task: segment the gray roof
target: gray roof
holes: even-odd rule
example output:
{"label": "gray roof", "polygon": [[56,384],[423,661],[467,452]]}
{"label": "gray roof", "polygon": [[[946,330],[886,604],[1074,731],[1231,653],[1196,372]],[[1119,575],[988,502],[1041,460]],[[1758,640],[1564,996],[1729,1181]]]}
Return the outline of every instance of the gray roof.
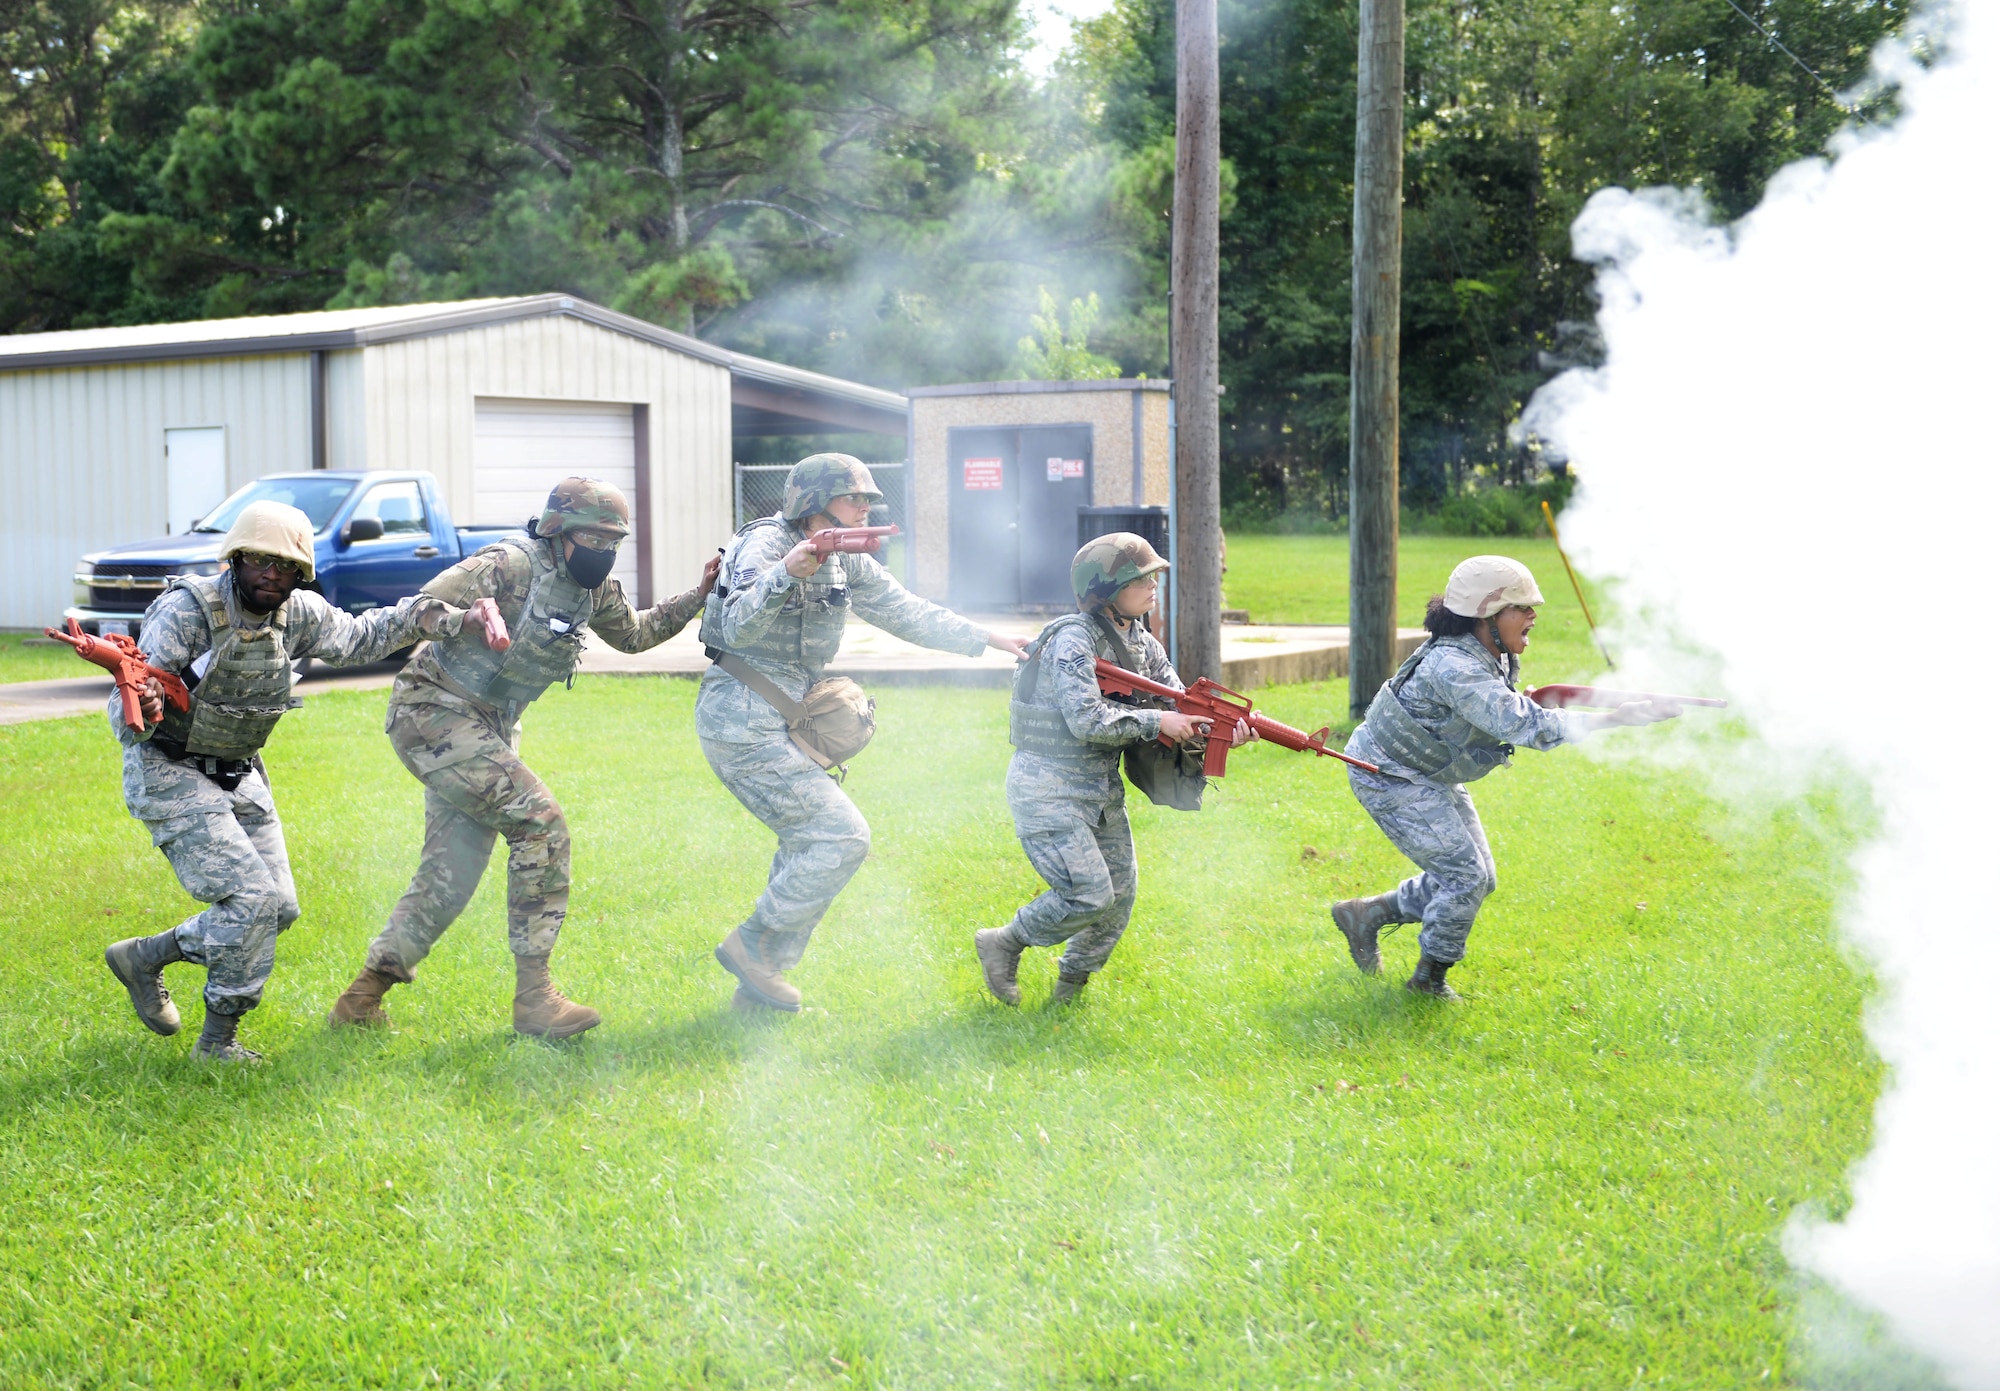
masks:
{"label": "gray roof", "polygon": [[331,310],[293,314],[0,336],[0,372],[212,357],[349,349],[552,315],[565,315],[726,368],[736,378],[843,399],[881,410],[907,413],[907,399],[900,394],[727,350],[573,296],[550,294],[441,303]]}
{"label": "gray roof", "polygon": [[1106,391],[1142,391],[1167,392],[1171,390],[1171,380],[1166,378],[1132,378],[1127,379],[1047,380],[1025,380],[951,384],[909,388],[905,394],[910,398],[990,395],[1047,394]]}

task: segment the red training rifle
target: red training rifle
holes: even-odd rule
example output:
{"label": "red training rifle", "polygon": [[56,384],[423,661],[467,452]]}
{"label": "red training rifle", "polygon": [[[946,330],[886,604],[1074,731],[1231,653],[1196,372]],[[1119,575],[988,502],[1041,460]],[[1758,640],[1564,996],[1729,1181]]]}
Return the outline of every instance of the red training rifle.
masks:
{"label": "red training rifle", "polygon": [[124,717],[131,729],[146,728],[140,704],[147,677],[160,681],[168,702],[178,711],[189,710],[189,695],[180,676],[150,665],[133,639],[124,635],[96,636],[83,633],[76,619],[69,618],[65,631],[44,628],[46,636],[71,646],[81,658],[110,671],[122,700]]}
{"label": "red training rifle", "polygon": [[1584,708],[1613,709],[1632,702],[1723,708],[1728,704],[1726,700],[1608,689],[1576,685],[1552,684],[1526,690],[1525,694],[1537,704],[1550,709]]}
{"label": "red training rifle", "polygon": [[900,528],[893,524],[880,527],[843,527],[825,528],[813,533],[809,540],[814,554],[822,561],[835,553],[878,553],[887,537],[900,535]]}
{"label": "red training rifle", "polygon": [[[1223,777],[1231,747],[1228,732],[1238,720],[1248,723],[1261,739],[1287,749],[1331,757],[1375,774],[1379,767],[1325,746],[1329,727],[1310,734],[1255,712],[1248,697],[1203,677],[1182,691],[1149,680],[1099,657],[1095,664],[1100,689],[1107,695],[1145,695],[1170,703],[1184,715],[1213,722],[1212,735],[1207,739],[1203,772],[1210,777]],[[1162,734],[1159,742],[1170,745],[1175,742]]]}

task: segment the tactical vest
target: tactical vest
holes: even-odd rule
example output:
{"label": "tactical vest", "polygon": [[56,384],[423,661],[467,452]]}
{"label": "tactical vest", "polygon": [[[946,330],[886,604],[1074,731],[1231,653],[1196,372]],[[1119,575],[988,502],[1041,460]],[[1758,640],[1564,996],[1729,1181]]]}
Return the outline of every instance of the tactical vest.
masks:
{"label": "tactical vest", "polygon": [[553,542],[510,535],[494,544],[526,553],[531,567],[529,586],[518,610],[502,612],[512,643],[504,653],[487,648],[478,625],[469,625],[458,637],[433,644],[439,667],[460,693],[517,714],[553,684],[573,678],[584,644],[583,629],[597,608],[596,596],[557,571]]}
{"label": "tactical vest", "polygon": [[787,595],[783,606],[759,637],[732,645],[721,642],[721,616],[738,555],[746,539],[757,529],[775,527],[791,533],[790,525],[776,516],[756,519],[739,530],[725,550],[718,582],[705,601],[700,636],[705,648],[785,664],[795,664],[817,674],[839,653],[850,602],[844,556],[837,553],[826,558],[813,576],[801,581]]}
{"label": "tactical vest", "polygon": [[1034,703],[1043,653],[1054,636],[1066,628],[1085,627],[1092,633],[1094,655],[1136,672],[1138,660],[1110,622],[1094,614],[1075,613],[1053,619],[1029,645],[1028,658],[1016,671],[1010,707],[1010,741],[1014,747],[1042,756],[1072,762],[1117,758],[1118,749],[1087,744],[1075,738],[1061,710]]}
{"label": "tactical vest", "polygon": [[188,754],[233,761],[249,760],[260,751],[283,713],[301,703],[292,698],[290,660],[285,641],[289,605],[280,606],[263,627],[249,631],[233,626],[219,577],[177,577],[168,588],[186,590],[200,602],[209,624],[210,658],[205,674],[190,682],[190,708],[183,713],[169,705],[155,736],[163,750],[182,747]]}
{"label": "tactical vest", "polygon": [[[1459,750],[1430,732],[1413,717],[1399,699],[1399,692],[1434,648],[1435,637],[1414,652],[1379,689],[1363,720],[1377,748],[1393,761],[1422,774],[1452,782],[1474,781],[1512,755],[1514,748],[1475,731],[1472,743]],[[1514,682],[1514,665],[1510,659],[1505,679],[1511,690]]]}

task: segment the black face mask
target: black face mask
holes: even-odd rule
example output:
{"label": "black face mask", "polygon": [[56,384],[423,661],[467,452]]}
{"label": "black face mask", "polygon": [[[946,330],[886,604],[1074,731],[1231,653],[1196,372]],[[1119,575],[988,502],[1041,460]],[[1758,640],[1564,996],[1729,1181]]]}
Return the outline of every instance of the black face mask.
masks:
{"label": "black face mask", "polygon": [[574,545],[565,563],[569,577],[585,590],[595,590],[608,579],[616,559],[616,547],[603,551],[593,551],[581,545]]}

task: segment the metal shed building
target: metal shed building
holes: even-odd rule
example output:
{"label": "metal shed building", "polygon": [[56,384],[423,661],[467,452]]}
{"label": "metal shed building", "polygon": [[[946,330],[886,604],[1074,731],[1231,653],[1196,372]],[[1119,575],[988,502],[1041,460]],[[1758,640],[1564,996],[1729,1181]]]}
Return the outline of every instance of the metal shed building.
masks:
{"label": "metal shed building", "polygon": [[52,620],[69,600],[76,558],[100,546],[183,530],[231,491],[264,474],[317,468],[431,470],[461,525],[513,525],[529,515],[557,476],[582,471],[625,486],[639,516],[636,586],[641,603],[683,587],[732,526],[732,465],[737,437],[838,432],[906,433],[908,403],[900,395],[724,350],[568,295],[537,296],[0,337],[0,627],[32,627]]}

